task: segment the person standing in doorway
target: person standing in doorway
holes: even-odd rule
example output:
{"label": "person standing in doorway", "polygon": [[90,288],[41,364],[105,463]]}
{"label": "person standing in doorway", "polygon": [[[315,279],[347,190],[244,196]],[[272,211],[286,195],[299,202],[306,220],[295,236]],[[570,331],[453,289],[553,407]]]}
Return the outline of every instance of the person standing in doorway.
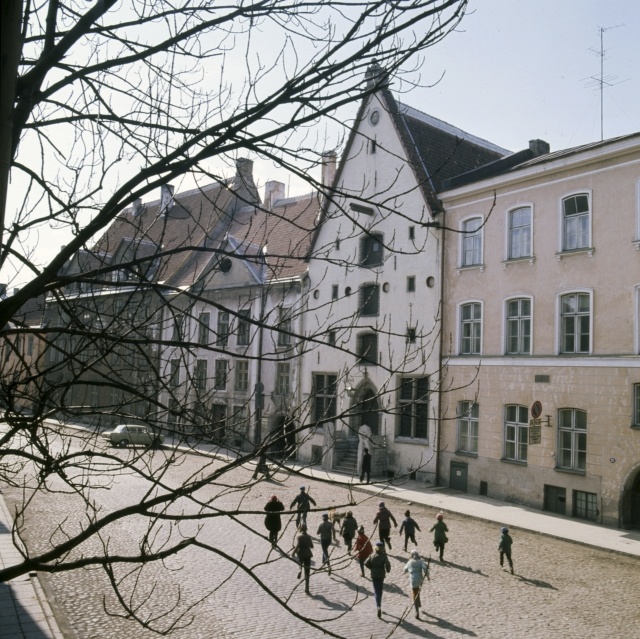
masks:
{"label": "person standing in doorway", "polygon": [[378,618],[381,618],[382,612],[381,608],[384,580],[387,573],[389,573],[391,568],[389,560],[384,550],[384,542],[376,542],[376,547],[375,552],[365,563],[366,567],[370,570]]}
{"label": "person standing in doorway", "polygon": [[329,520],[329,515],[325,513],[322,516],[322,521],[317,530],[317,534],[319,535],[322,549],[322,563],[327,565],[328,569],[328,575],[331,576],[331,568],[329,558],[329,548],[333,539],[334,534],[335,534],[333,522]]}
{"label": "person standing in doorway", "polygon": [[500,568],[504,566],[503,565],[504,557],[506,556],[510,569],[511,574],[514,574],[514,570],[513,563],[511,555],[511,550],[513,541],[510,535],[507,527],[501,527],[501,535],[499,545]]}
{"label": "person standing in doorway", "polygon": [[315,501],[307,492],[305,486],[300,486],[300,492],[291,503],[290,508],[291,511],[296,505],[297,509],[296,527],[299,528],[301,523],[307,526],[307,515],[311,507],[311,504],[316,505]]}
{"label": "person standing in doorway", "polygon": [[429,565],[420,556],[417,550],[411,551],[411,558],[405,566],[404,571],[409,573],[410,583],[410,587],[412,588],[413,602],[415,609],[415,616],[418,620],[421,606],[420,593],[421,587],[424,579],[430,580],[429,575]]}
{"label": "person standing in doorway", "polygon": [[404,550],[406,552],[409,539],[414,545],[417,545],[415,537],[415,530],[421,531],[418,525],[415,521],[410,515],[410,511],[408,509],[405,513],[405,518],[402,523],[400,529],[399,533],[401,536],[404,530],[404,534],[405,533]]}
{"label": "person standing in doorway", "polygon": [[264,523],[269,533],[269,541],[275,546],[277,542],[279,532],[282,526],[280,513],[285,509],[284,505],[274,494],[264,508],[266,512]]}
{"label": "person standing in doorway", "polygon": [[312,549],[313,547],[313,543],[311,538],[308,534],[306,525],[302,524],[299,528],[299,533],[296,540],[296,544],[292,553],[293,556],[297,555],[300,565],[300,569],[297,575],[298,581],[301,577],[302,571],[304,571],[305,587],[305,593],[310,594],[309,586],[311,559],[313,555]]}
{"label": "person standing in doorway", "polygon": [[390,550],[392,547],[390,539],[391,523],[392,521],[395,528],[397,527],[397,523],[394,517],[386,507],[384,502],[380,501],[379,504],[379,510],[373,522],[375,526],[376,522],[379,527],[379,535],[380,541],[387,544]]}
{"label": "person standing in doorway", "polygon": [[439,554],[440,561],[443,562],[443,556],[445,545],[448,541],[446,534],[448,531],[448,526],[443,522],[444,516],[442,513],[438,513],[436,520],[437,520],[430,530],[430,532],[434,532],[434,538],[433,543],[436,550]]}
{"label": "person standing in doorway", "polygon": [[365,530],[362,525],[358,530],[358,536],[356,539],[354,546],[354,550],[360,566],[362,577],[365,577],[364,567],[366,561],[373,552],[373,548],[368,536],[365,534]]}
{"label": "person standing in doorway", "polygon": [[362,460],[360,482],[363,483],[366,474],[366,483],[368,484],[370,483],[371,463],[371,456],[369,452],[368,448],[364,448]]}

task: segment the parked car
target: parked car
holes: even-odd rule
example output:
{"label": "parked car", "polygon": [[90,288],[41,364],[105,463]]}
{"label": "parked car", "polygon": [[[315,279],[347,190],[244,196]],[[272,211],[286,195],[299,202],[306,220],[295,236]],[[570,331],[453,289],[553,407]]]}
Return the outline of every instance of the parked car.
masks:
{"label": "parked car", "polygon": [[103,432],[102,436],[109,441],[111,445],[122,447],[126,447],[130,445],[153,446],[159,446],[165,441],[162,435],[154,433],[151,429],[145,426],[128,424],[121,424],[116,426],[113,430]]}

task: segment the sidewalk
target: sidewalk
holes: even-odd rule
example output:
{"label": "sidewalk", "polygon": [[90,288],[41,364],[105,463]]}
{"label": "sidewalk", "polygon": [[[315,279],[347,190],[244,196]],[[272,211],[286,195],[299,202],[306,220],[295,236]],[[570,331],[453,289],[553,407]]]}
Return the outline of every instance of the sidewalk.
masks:
{"label": "sidewalk", "polygon": [[[6,583],[0,583],[0,634],[3,639],[65,639],[60,631],[36,574],[17,578]],[[1,495],[0,496],[0,567],[14,565],[20,561],[21,556],[12,541],[11,530],[12,519]]]}

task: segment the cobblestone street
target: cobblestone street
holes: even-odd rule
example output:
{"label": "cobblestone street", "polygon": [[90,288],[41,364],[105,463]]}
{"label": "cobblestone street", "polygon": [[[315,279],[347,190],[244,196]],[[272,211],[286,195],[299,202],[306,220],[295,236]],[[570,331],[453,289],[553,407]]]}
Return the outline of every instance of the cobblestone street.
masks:
{"label": "cobblestone street", "polygon": [[[241,515],[235,520],[224,516],[203,523],[197,539],[243,561],[279,599],[276,603],[247,573],[235,568],[222,557],[202,549],[190,549],[164,563],[147,566],[142,573],[123,579],[125,593],[137,578],[139,589],[131,596],[143,618],[151,612],[159,617],[153,623],[162,628],[178,611],[185,614],[174,629],[174,638],[279,638],[284,636],[327,637],[321,629],[347,638],[422,637],[445,639],[462,636],[488,638],[508,636],[513,639],[539,637],[628,639],[639,626],[640,560],[633,558],[512,529],[515,574],[499,569],[498,551],[499,527],[447,512],[444,518],[450,529],[444,563],[431,561],[431,581],[423,585],[423,618],[416,620],[410,601],[408,576],[402,572],[408,558],[397,530],[392,531],[393,550],[389,553],[392,569],[385,586],[382,621],[377,619],[370,579],[361,577],[357,563],[347,557],[341,538],[331,551],[332,576],[320,567],[321,550],[315,531],[321,519],[319,512],[309,515],[309,528],[314,540],[314,570],[311,577],[311,596],[304,595],[304,586],[296,578],[298,568],[288,555],[295,535],[289,516],[277,550],[266,541],[262,514]],[[133,621],[119,617],[117,603],[103,570],[95,569],[48,576],[50,603],[63,616],[76,639],[128,639],[158,636]],[[237,469],[224,477],[225,487],[212,487],[197,496],[203,500],[215,498],[212,507],[260,511],[273,493],[279,496],[288,508],[302,480],[279,473],[275,481],[262,481],[247,492],[236,488],[251,479],[251,470]],[[379,496],[317,481],[303,480],[321,509],[336,507],[340,513],[353,498],[357,503],[352,509],[357,520],[371,534]],[[82,513],[66,495],[54,494],[41,501],[27,526],[31,540],[46,539],[52,532],[49,511],[81,521]],[[407,507],[420,526],[418,548],[425,557],[432,553],[430,529],[437,510],[385,496],[385,502],[400,524]],[[144,486],[135,475],[119,475],[109,489],[94,493],[99,503],[108,509],[129,503]],[[127,528],[110,528],[110,547],[125,551],[147,528],[142,518],[128,522]],[[171,483],[197,472],[204,458],[188,454],[172,467]],[[180,535],[195,534],[199,522],[180,524]],[[4,494],[9,507],[19,494],[6,490]],[[306,617],[320,627],[315,629],[303,623]],[[98,540],[93,541],[93,551],[100,552]]]}

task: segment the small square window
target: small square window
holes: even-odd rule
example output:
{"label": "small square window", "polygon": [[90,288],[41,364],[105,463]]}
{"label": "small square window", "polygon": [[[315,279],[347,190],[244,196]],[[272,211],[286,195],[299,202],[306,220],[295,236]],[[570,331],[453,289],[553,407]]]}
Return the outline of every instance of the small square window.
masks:
{"label": "small square window", "polygon": [[407,329],[406,340],[407,343],[415,343],[416,341],[416,328],[412,327],[408,327]]}
{"label": "small square window", "polygon": [[413,226],[409,226],[408,232],[408,236],[410,240],[414,240],[415,238],[415,227]]}
{"label": "small square window", "polygon": [[333,286],[332,284],[332,300],[334,300],[338,299],[339,293],[339,289],[338,285],[334,284]]}
{"label": "small square window", "polygon": [[415,276],[408,276],[407,279],[407,292],[415,292]]}
{"label": "small square window", "polygon": [[333,330],[328,332],[328,341],[329,345],[333,345],[332,346],[336,344],[336,331]]}

